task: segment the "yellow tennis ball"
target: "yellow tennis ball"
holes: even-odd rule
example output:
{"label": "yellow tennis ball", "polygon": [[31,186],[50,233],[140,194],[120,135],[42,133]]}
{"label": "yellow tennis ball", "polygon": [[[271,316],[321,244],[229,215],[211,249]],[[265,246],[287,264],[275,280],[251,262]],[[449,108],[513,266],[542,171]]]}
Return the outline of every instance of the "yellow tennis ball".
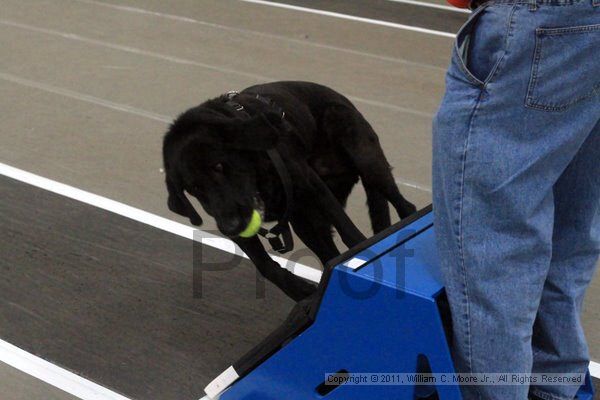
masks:
{"label": "yellow tennis ball", "polygon": [[262,221],[260,214],[255,210],[253,210],[251,218],[246,228],[238,236],[245,238],[249,238],[257,234],[260,228]]}

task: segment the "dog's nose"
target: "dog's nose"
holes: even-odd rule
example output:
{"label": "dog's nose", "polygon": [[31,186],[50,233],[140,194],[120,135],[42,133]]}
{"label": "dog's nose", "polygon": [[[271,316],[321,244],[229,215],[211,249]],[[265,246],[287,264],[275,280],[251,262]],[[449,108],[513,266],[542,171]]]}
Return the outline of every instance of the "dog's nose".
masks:
{"label": "dog's nose", "polygon": [[217,220],[217,225],[220,231],[224,234],[228,236],[236,236],[241,230],[241,221],[236,218],[225,218]]}

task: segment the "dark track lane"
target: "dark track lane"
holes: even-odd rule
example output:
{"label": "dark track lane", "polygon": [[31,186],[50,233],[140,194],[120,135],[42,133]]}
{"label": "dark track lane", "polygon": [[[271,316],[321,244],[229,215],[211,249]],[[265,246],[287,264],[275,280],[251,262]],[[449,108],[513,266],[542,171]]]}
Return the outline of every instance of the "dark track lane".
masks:
{"label": "dark track lane", "polygon": [[[202,396],[205,385],[263,338],[285,318],[293,304],[268,284],[265,299],[255,299],[255,269],[245,260],[232,271],[203,273],[203,298],[192,298],[192,241],[4,177],[0,177],[0,338],[25,350],[127,396],[140,399],[196,399]],[[207,263],[231,260],[230,255],[204,246],[202,259]]]}

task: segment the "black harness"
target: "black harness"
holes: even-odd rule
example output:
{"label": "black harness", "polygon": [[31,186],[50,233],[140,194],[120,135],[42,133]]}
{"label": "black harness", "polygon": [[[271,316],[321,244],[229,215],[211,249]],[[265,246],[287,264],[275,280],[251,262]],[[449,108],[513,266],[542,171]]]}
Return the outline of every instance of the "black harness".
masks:
{"label": "black harness", "polygon": [[[294,245],[293,238],[289,224],[290,215],[293,204],[293,187],[291,178],[288,170],[283,161],[281,156],[275,147],[266,151],[278,174],[284,189],[286,201],[286,206],[284,214],[274,227],[268,230],[262,227],[259,229],[258,234],[266,238],[274,250],[282,254],[293,250]],[[256,93],[255,98],[260,101],[269,106],[269,108],[279,114],[283,125],[285,129],[290,130],[291,126],[285,118],[285,112],[270,99]],[[251,117],[242,105],[233,100],[240,92],[232,91],[225,94],[227,100],[226,104],[239,113],[243,114],[246,119]],[[263,116],[265,123],[273,130],[278,131],[267,118]]]}

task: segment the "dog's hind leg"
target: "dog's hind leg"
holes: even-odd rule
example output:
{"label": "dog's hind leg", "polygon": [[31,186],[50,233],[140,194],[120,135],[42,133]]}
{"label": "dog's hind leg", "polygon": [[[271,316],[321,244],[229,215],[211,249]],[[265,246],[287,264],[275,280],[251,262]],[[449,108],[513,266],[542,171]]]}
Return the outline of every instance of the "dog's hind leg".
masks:
{"label": "dog's hind leg", "polygon": [[237,238],[233,240],[248,256],[262,276],[273,283],[285,293],[289,297],[297,302],[307,297],[316,291],[317,286],[295,275],[286,269],[282,267],[272,259],[264,248],[258,237],[255,236],[250,238]]}
{"label": "dog's hind leg", "polygon": [[353,188],[359,180],[358,175],[354,173],[345,175],[321,176],[321,177],[324,182],[329,188],[343,208],[347,207],[346,206],[347,200]]}
{"label": "dog's hind leg", "polygon": [[388,202],[385,196],[377,189],[373,188],[370,186],[366,186],[365,190],[367,198],[367,202],[369,213],[372,229],[375,234],[383,230],[391,225],[390,215]]}
{"label": "dog's hind leg", "polygon": [[[381,193],[381,195],[391,203],[396,210],[398,215],[402,220],[416,211],[415,205],[405,199],[400,192],[389,168],[386,165],[386,172],[382,171],[381,175],[377,176],[366,174],[361,174],[361,178],[365,187],[367,188],[367,197],[369,190],[375,190]],[[377,213],[376,209],[372,211],[370,210],[370,214]],[[387,164],[386,159],[382,160]],[[371,209],[371,205],[369,202],[369,206]],[[379,169],[383,169],[381,166]]]}
{"label": "dog's hind leg", "polygon": [[[331,141],[339,144],[358,172],[365,188],[371,191],[379,191],[395,208],[400,218],[404,218],[416,211],[415,206],[404,198],[400,192],[393,177],[390,166],[387,161],[376,134],[366,119],[356,110],[346,106],[336,105],[328,108],[324,114],[322,127],[326,132]],[[373,205],[381,208],[381,200],[376,200]]]}
{"label": "dog's hind leg", "polygon": [[[367,202],[371,224],[374,233],[377,233],[391,225],[389,208],[387,198],[378,190],[368,185],[365,189],[367,197]],[[347,199],[354,186],[358,181],[358,175],[354,174],[340,176],[327,176],[323,177],[324,182],[331,190],[338,200],[342,207],[346,206]]]}

